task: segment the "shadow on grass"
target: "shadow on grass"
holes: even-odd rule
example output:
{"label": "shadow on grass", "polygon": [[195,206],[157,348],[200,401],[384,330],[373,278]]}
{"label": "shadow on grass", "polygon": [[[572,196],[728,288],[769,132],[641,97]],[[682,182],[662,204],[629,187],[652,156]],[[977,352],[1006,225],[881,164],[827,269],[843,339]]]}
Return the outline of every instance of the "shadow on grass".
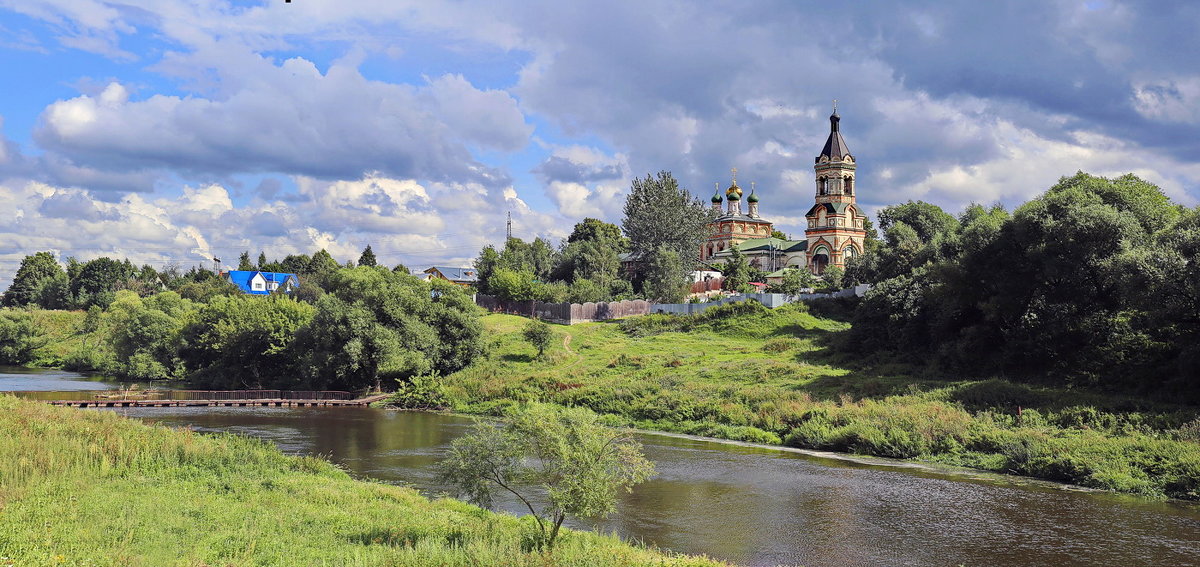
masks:
{"label": "shadow on grass", "polygon": [[501,356],[500,358],[505,361],[510,362],[529,363],[534,361],[536,357],[534,355],[510,353]]}

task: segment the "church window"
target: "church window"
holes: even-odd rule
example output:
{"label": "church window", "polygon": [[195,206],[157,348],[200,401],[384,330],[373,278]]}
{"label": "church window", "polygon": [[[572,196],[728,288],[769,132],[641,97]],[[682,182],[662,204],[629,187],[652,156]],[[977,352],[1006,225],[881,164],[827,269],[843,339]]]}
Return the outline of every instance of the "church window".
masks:
{"label": "church window", "polygon": [[828,179],[824,177],[818,178],[818,195],[826,195],[828,192]]}
{"label": "church window", "polygon": [[847,177],[844,179],[845,193],[847,195],[853,195],[853,177]]}

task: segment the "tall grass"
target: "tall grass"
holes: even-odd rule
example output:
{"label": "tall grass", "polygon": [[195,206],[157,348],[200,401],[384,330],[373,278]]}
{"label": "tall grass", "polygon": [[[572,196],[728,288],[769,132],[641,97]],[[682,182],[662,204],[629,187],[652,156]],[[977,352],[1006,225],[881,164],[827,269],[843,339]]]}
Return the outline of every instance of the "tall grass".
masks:
{"label": "tall grass", "polygon": [[59,408],[0,395],[0,565],[158,566],[163,565],[492,565],[515,566],[653,565],[717,565],[708,559],[671,555],[626,544],[615,537],[572,531],[550,555],[522,550],[522,536],[532,527],[522,519],[489,512],[452,499],[428,500],[411,489],[354,480],[330,463],[314,458],[285,456],[268,443],[231,435],[208,435],[147,425],[114,414]]}

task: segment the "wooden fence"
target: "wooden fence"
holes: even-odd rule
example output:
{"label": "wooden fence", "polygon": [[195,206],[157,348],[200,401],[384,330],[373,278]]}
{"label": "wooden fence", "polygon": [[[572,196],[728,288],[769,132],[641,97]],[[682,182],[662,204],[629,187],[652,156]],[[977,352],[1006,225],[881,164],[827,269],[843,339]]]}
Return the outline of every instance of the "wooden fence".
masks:
{"label": "wooden fence", "polygon": [[532,317],[556,323],[569,325],[578,323],[609,320],[632,316],[649,314],[652,303],[642,300],[628,300],[615,302],[583,303],[546,303],[538,301],[509,301],[482,294],[476,294],[476,303],[490,311]]}

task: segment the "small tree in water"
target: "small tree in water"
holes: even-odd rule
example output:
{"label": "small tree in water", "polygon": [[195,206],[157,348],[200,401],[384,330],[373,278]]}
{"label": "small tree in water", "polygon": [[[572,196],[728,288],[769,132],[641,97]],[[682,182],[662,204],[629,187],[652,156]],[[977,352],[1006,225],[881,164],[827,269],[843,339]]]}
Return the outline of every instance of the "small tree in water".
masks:
{"label": "small tree in water", "polygon": [[[584,518],[603,518],[614,512],[618,491],[628,491],[653,476],[653,464],[643,456],[640,445],[628,430],[612,429],[598,423],[598,416],[585,408],[563,408],[542,404],[531,404],[512,415],[508,423],[501,425],[477,423],[472,432],[452,442],[448,457],[440,464],[442,479],[457,487],[474,504],[491,507],[496,491],[510,492],[529,509],[537,525],[535,545],[539,550],[553,548],[561,526],[567,515]],[[534,485],[545,493],[547,502],[539,508],[532,498]]]}

